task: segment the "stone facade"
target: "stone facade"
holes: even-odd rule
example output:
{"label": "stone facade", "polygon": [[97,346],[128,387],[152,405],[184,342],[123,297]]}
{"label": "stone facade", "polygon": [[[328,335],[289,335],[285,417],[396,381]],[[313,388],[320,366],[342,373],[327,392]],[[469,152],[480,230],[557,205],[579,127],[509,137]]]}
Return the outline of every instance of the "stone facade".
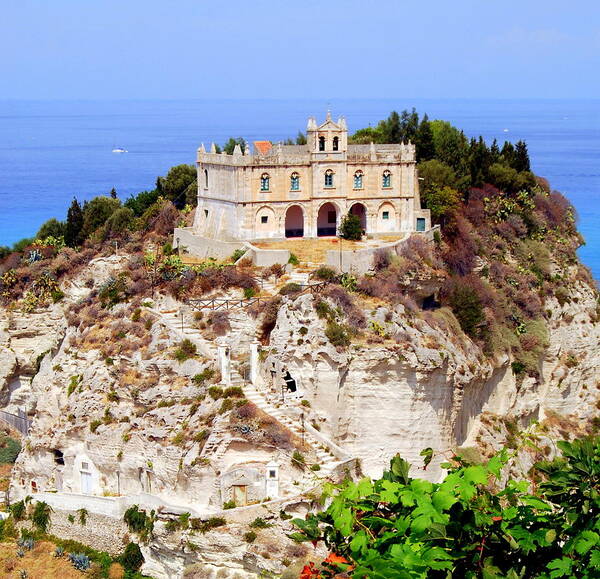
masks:
{"label": "stone facade", "polygon": [[193,233],[204,238],[226,240],[280,239],[288,237],[315,237],[335,235],[342,217],[349,212],[357,214],[367,235],[380,235],[429,230],[430,226],[429,210],[421,210],[414,144],[348,145],[348,131],[344,118],[334,122],[328,113],[326,121],[318,127],[314,117],[308,120],[306,145],[273,145],[267,141],[254,142],[254,154],[237,146],[232,154],[217,153],[214,144],[208,153],[203,146],[198,150],[197,164],[198,176],[198,204]]}

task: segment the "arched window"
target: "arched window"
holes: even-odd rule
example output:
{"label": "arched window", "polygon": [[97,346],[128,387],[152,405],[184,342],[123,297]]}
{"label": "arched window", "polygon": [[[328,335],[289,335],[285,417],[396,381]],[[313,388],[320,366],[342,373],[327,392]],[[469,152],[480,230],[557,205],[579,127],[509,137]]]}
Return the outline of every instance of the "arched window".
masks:
{"label": "arched window", "polygon": [[291,174],[290,183],[290,190],[294,191],[298,191],[300,188],[300,178],[299,173],[295,172]]}
{"label": "arched window", "polygon": [[205,168],[204,172],[205,188],[208,188],[209,184],[209,180],[207,168],[206,170]]}
{"label": "arched window", "polygon": [[325,187],[333,187],[333,180],[334,174],[332,170],[328,169],[325,173],[325,178],[324,183]]}
{"label": "arched window", "polygon": [[363,187],[363,173],[361,170],[357,170],[354,175],[354,189],[362,189]]}
{"label": "arched window", "polygon": [[383,188],[390,188],[391,186],[391,172],[388,170],[384,170],[383,175],[382,184]]}
{"label": "arched window", "polygon": [[336,135],[333,139],[333,151],[338,151],[339,141],[339,139]]}
{"label": "arched window", "polygon": [[320,136],[319,139],[319,151],[325,151],[325,138],[324,136]]}
{"label": "arched window", "polygon": [[263,191],[269,191],[270,185],[270,178],[268,173],[264,173],[261,175],[260,184],[260,190]]}

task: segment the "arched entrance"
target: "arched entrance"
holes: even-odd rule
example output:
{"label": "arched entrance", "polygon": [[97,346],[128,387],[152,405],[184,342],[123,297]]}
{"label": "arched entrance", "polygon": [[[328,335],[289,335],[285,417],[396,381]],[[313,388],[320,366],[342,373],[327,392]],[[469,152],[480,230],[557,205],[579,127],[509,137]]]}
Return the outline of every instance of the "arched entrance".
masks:
{"label": "arched entrance", "polygon": [[351,207],[350,212],[351,214],[359,217],[362,231],[366,233],[367,226],[366,207],[361,203],[356,203]]}
{"label": "arched entrance", "polygon": [[304,218],[302,208],[296,204],[287,209],[285,217],[285,238],[304,237]]}
{"label": "arched entrance", "polygon": [[317,217],[317,236],[336,236],[337,214],[337,210],[335,205],[331,202],[327,202],[320,207]]}

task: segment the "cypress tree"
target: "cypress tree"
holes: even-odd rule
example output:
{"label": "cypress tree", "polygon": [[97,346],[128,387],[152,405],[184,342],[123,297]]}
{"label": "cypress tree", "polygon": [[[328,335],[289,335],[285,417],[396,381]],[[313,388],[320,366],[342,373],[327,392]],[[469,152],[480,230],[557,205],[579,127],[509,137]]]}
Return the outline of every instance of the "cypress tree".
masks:
{"label": "cypress tree", "polygon": [[70,247],[75,247],[81,244],[82,238],[82,232],[84,220],[82,208],[76,198],[74,198],[68,210],[64,236],[65,244]]}

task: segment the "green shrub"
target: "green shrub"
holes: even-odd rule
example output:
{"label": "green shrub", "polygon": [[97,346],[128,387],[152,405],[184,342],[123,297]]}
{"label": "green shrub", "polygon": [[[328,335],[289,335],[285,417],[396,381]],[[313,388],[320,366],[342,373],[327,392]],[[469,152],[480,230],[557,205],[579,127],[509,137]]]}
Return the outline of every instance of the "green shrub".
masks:
{"label": "green shrub", "polygon": [[31,518],[32,522],[41,533],[46,533],[50,524],[50,520],[51,514],[54,510],[48,504],[42,501],[38,501],[35,505]]}
{"label": "green shrub", "polygon": [[293,453],[292,458],[292,464],[295,466],[305,467],[306,462],[305,458],[303,454],[297,450],[296,449]]}
{"label": "green shrub", "polygon": [[247,249],[242,248],[240,249],[235,249],[230,258],[230,262],[236,263],[247,251]]}
{"label": "green shrub", "polygon": [[347,326],[338,323],[334,321],[328,321],[325,331],[325,335],[333,346],[340,347],[346,347],[350,345],[350,334],[348,330]]}
{"label": "green shrub", "polygon": [[336,271],[329,267],[325,266],[321,266],[316,270],[315,270],[313,275],[317,278],[322,280],[329,281],[334,280],[337,276]]}
{"label": "green shrub", "polygon": [[349,213],[342,218],[339,228],[339,236],[344,239],[349,240],[360,240],[362,236],[362,229],[360,217],[351,213]]}
{"label": "green shrub", "polygon": [[223,504],[223,509],[226,510],[236,508],[236,505],[235,500],[231,499],[233,500],[225,501]]}
{"label": "green shrub", "polygon": [[256,292],[254,288],[244,288],[244,297],[245,299],[249,299],[255,296],[256,294]]}
{"label": "green shrub", "polygon": [[98,419],[94,419],[96,420],[91,421],[89,427],[91,432],[94,433],[96,432],[98,428],[102,423],[102,421]]}
{"label": "green shrub", "polygon": [[282,295],[291,295],[296,294],[302,291],[302,288],[300,284],[293,282],[291,282],[286,284],[280,289],[279,294]]}
{"label": "green shrub", "polygon": [[[194,518],[190,519],[190,527],[195,531],[199,531],[205,533],[215,528],[223,526],[227,524],[226,520],[222,517],[212,517],[205,521],[199,518]],[[235,508],[235,502],[232,507],[228,508]]]}
{"label": "green shrub", "polygon": [[229,398],[225,398],[222,402],[221,406],[218,411],[219,414],[223,414],[226,412],[230,411],[234,406],[234,402],[233,400]]}
{"label": "green shrub", "polygon": [[123,519],[131,532],[137,533],[142,540],[148,540],[151,536],[154,526],[154,511],[151,511],[150,515],[147,515],[145,510],[140,510],[137,505],[133,505],[125,511]]}
{"label": "green shrub", "polygon": [[332,319],[335,317],[335,313],[331,307],[327,302],[323,300],[319,300],[315,306],[315,310],[319,318],[324,319]]}
{"label": "green shrub", "polygon": [[321,469],[320,465],[318,464],[312,464],[310,468],[311,471],[320,471]]}
{"label": "green shrub", "polygon": [[227,388],[226,388],[223,393],[224,398],[225,397],[237,397],[239,398],[244,397],[244,393],[242,388],[239,386],[232,386]]}
{"label": "green shrub", "polygon": [[140,546],[133,542],[129,542],[119,560],[124,569],[129,572],[135,572],[140,569],[145,560],[141,552]]}
{"label": "green shrub", "polygon": [[249,543],[253,543],[256,540],[257,536],[256,532],[252,531],[247,531],[249,532],[244,533],[243,537],[245,542]]}
{"label": "green shrub", "polygon": [[213,378],[215,374],[215,369],[208,367],[204,369],[203,368],[202,372],[193,376],[192,380],[196,385],[200,386],[205,382]]}
{"label": "green shrub", "polygon": [[185,338],[180,343],[174,354],[175,359],[180,362],[182,362],[193,357],[197,355],[197,348],[195,344],[189,339]]}
{"label": "green shrub", "polygon": [[299,260],[297,256],[294,253],[290,252],[290,256],[288,260],[288,263],[294,266],[296,266],[299,264]]}
{"label": "green shrub", "polygon": [[209,395],[215,400],[216,400],[222,397],[224,393],[223,389],[217,386],[210,386],[208,390]]}
{"label": "green shrub", "polygon": [[254,519],[254,520],[250,525],[251,528],[262,529],[272,527],[273,525],[264,520],[262,517],[258,517]]}
{"label": "green shrub", "polygon": [[9,436],[0,436],[0,464],[13,464],[15,461],[21,449],[21,445],[19,441]]}
{"label": "green shrub", "polygon": [[26,505],[25,501],[21,500],[10,505],[9,509],[15,521],[20,521],[24,519],[26,515]]}

